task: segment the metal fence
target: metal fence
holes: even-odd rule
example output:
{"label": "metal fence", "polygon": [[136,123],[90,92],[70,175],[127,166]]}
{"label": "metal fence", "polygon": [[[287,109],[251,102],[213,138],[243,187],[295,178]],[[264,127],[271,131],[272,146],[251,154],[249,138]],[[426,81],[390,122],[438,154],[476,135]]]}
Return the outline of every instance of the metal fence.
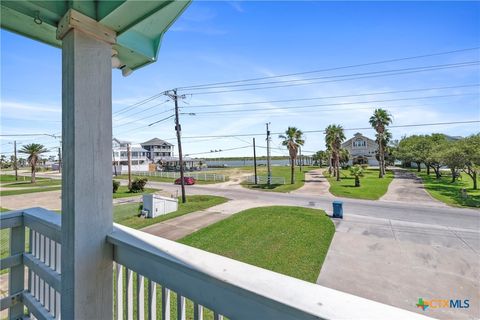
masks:
{"label": "metal fence", "polygon": [[[283,177],[270,177],[270,183],[273,184],[285,184],[285,178]],[[268,182],[268,176],[257,176],[257,184],[267,184]],[[248,176],[246,180],[247,183],[251,184],[255,184],[255,176]]]}
{"label": "metal fence", "polygon": [[[196,180],[205,181],[219,181],[223,182],[227,180],[225,175],[212,173],[195,173],[185,172],[184,176],[188,177],[192,177],[196,179]],[[180,178],[180,173],[178,172],[132,172],[132,175],[143,176],[148,176],[152,177],[153,176],[158,177],[171,178],[175,179]]]}

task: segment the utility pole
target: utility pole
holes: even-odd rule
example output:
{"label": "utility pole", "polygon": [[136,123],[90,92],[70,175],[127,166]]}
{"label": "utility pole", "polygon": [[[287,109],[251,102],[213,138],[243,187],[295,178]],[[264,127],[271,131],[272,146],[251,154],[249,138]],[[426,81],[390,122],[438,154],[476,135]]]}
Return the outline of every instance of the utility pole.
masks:
{"label": "utility pole", "polygon": [[253,138],[253,147],[254,163],[254,174],[255,178],[254,182],[256,186],[258,183],[257,172],[257,168],[256,153],[255,138]]}
{"label": "utility pole", "polygon": [[117,167],[115,157],[115,152],[114,150],[112,152],[113,156],[113,160],[114,174],[116,178],[118,174],[117,171]]}
{"label": "utility pole", "polygon": [[61,147],[59,147],[58,150],[59,166],[58,171],[59,169],[59,173],[61,173],[62,161],[61,156],[62,158],[61,153]]}
{"label": "utility pole", "polygon": [[177,89],[173,89],[173,94],[171,93],[167,93],[165,94],[174,100],[175,106],[175,129],[177,137],[178,149],[179,160],[181,185],[182,197],[182,203],[186,202],[185,188],[184,179],[184,173],[183,158],[181,140],[181,126],[179,122],[179,113],[178,100]]}
{"label": "utility pole", "polygon": [[15,178],[16,182],[18,180],[18,176],[17,161],[17,154],[16,143],[16,139],[14,142],[14,166],[15,174]]}
{"label": "utility pole", "polygon": [[128,187],[130,190],[131,186],[131,150],[130,143],[127,144],[127,149],[128,167]]}
{"label": "utility pole", "polygon": [[266,137],[267,145],[267,185],[270,185],[271,183],[271,169],[270,150],[270,135],[269,126],[270,122],[268,123],[266,123],[267,139]]}
{"label": "utility pole", "polygon": [[301,146],[299,146],[299,163],[300,173],[302,170],[302,163],[303,165],[302,160]]}

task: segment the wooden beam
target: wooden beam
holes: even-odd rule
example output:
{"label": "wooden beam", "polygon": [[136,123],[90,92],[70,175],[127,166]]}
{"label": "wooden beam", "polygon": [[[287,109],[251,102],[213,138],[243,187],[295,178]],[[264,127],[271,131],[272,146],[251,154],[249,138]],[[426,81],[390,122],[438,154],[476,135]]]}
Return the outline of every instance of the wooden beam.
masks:
{"label": "wooden beam", "polygon": [[112,194],[111,155],[112,146],[111,85],[111,46],[108,39],[93,35],[91,28],[83,23],[72,23],[68,32],[59,32],[63,36],[62,57],[62,138],[63,150],[62,197],[61,286],[62,290],[61,315],[62,319],[113,319],[113,273],[112,247],[106,241],[106,236],[112,229]]}

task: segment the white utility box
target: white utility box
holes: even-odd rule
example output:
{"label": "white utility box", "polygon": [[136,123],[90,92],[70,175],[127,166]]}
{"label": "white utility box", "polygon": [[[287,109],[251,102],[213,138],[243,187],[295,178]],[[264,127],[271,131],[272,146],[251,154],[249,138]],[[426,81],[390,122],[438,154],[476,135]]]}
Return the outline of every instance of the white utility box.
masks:
{"label": "white utility box", "polygon": [[146,218],[153,218],[162,215],[170,213],[178,210],[178,199],[174,198],[165,197],[153,194],[147,194],[143,196],[143,210],[146,211]]}

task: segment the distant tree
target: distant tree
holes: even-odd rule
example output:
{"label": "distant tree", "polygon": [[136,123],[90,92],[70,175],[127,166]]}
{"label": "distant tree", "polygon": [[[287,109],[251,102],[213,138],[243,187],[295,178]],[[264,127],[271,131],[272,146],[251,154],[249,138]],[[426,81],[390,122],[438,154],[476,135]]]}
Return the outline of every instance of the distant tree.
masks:
{"label": "distant tree", "polygon": [[478,189],[477,182],[480,171],[480,133],[468,137],[462,140],[458,143],[458,147],[460,151],[465,157],[465,165],[463,171],[468,175],[469,175],[473,182],[473,189],[476,190]]}
{"label": "distant tree", "polygon": [[369,122],[371,126],[375,129],[376,133],[377,142],[379,146],[379,151],[378,149],[379,157],[379,178],[383,178],[385,173],[384,151],[386,146],[385,142],[387,138],[387,134],[386,127],[392,123],[392,119],[391,115],[387,110],[381,109],[375,109],[374,114],[370,117]]}
{"label": "distant tree", "polygon": [[355,187],[360,187],[360,177],[363,177],[363,168],[359,165],[358,164],[351,167],[350,168],[350,174],[354,177],[355,181]]}
{"label": "distant tree", "polygon": [[347,165],[350,159],[350,154],[348,150],[343,148],[340,149],[339,157],[339,161],[342,168],[345,168]]}
{"label": "distant tree", "polygon": [[328,161],[327,158],[327,152],[322,150],[319,150],[321,151],[317,151],[313,156],[312,154],[312,160],[321,167],[326,160]]}
{"label": "distant tree", "polygon": [[325,130],[326,135],[325,138],[327,149],[331,152],[332,158],[333,171],[337,181],[340,181],[340,151],[342,142],[345,140],[345,136],[343,128],[341,125],[329,125]]}
{"label": "distant tree", "polygon": [[426,156],[424,161],[427,167],[428,168],[432,168],[438,180],[441,176],[441,168],[444,164],[443,154],[446,148],[448,148],[447,140],[445,135],[436,133],[426,137],[426,143],[425,150]]}
{"label": "distant tree", "polygon": [[40,160],[41,158],[40,157],[42,153],[48,152],[48,150],[42,145],[41,144],[31,143],[32,144],[25,145],[18,151],[21,153],[28,154],[27,162],[28,162],[31,167],[31,183],[35,183],[36,182],[35,177],[35,173],[37,164]]}
{"label": "distant tree", "polygon": [[282,144],[284,146],[286,146],[289,152],[291,167],[291,184],[295,184],[295,161],[297,157],[298,153],[299,147],[304,145],[305,140],[304,140],[302,131],[294,127],[288,127],[284,135],[279,135],[279,138],[283,139]]}
{"label": "distant tree", "polygon": [[452,178],[451,183],[455,182],[459,175],[461,170],[465,167],[466,161],[465,153],[464,155],[459,147],[459,142],[455,141],[450,141],[452,142],[448,142],[441,152],[440,156],[442,164],[446,165],[451,171]]}

